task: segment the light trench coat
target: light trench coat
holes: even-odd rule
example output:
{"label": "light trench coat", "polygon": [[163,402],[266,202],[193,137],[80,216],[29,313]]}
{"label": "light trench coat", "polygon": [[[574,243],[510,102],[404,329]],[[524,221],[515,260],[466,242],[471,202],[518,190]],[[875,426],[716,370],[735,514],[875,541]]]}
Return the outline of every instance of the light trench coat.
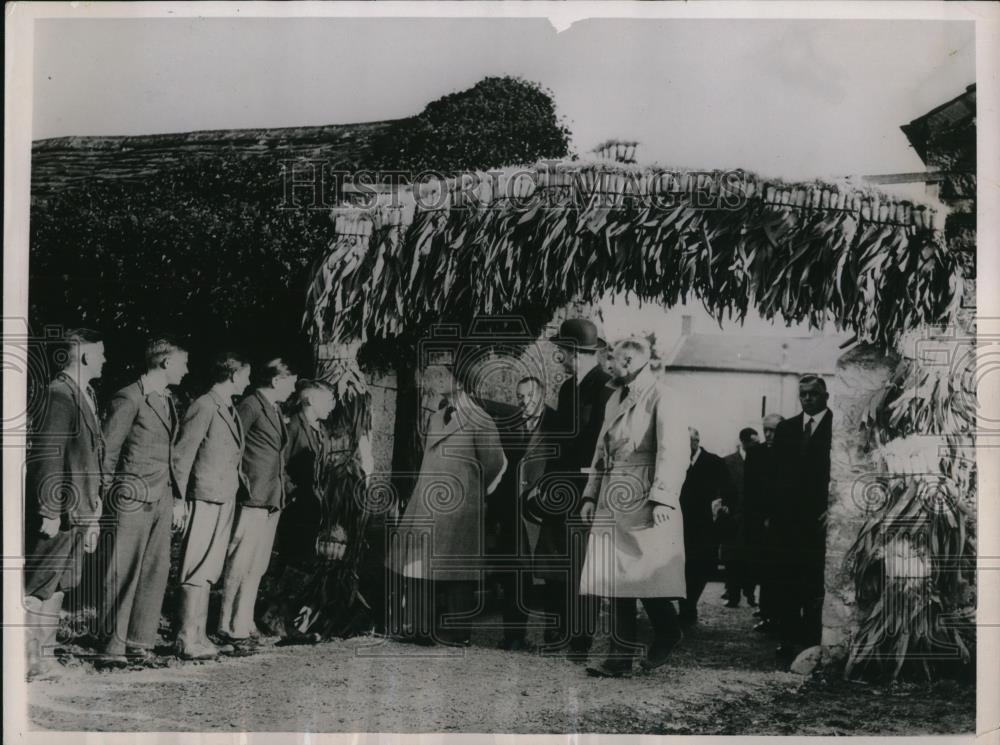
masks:
{"label": "light trench coat", "polygon": [[479,580],[486,566],[485,521],[485,497],[494,491],[508,466],[493,418],[467,396],[463,396],[449,422],[445,423],[443,409],[435,412],[428,420],[422,463],[413,493],[397,526],[390,534],[388,568],[405,577],[440,580]]}
{"label": "light trench coat", "polygon": [[[686,596],[684,562],[683,526],[679,498],[689,458],[688,418],[684,415],[678,394],[656,379],[652,371],[646,367],[629,386],[629,393],[622,402],[619,391],[615,391],[607,402],[605,416],[584,498],[597,500],[581,580],[580,594],[608,597],[682,598]],[[657,526],[653,521],[652,512],[656,503],[669,507],[669,520]]]}

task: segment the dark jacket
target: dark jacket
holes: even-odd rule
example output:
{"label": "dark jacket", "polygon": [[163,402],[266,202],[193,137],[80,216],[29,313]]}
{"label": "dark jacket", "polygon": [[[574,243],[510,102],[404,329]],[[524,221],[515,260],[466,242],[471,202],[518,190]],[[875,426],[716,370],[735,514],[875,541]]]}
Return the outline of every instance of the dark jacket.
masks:
{"label": "dark jacket", "polygon": [[287,427],[287,443],[285,453],[285,465],[287,504],[279,524],[279,551],[285,560],[295,563],[307,563],[315,558],[315,542],[321,528],[329,516],[330,507],[327,503],[330,445],[329,437],[321,426],[318,430],[312,426],[300,411],[289,420]]}
{"label": "dark jacket", "polygon": [[718,547],[718,537],[712,510],[712,503],[717,499],[721,499],[728,493],[728,477],[725,465],[719,456],[702,449],[694,465],[689,465],[681,491],[680,502],[682,512],[684,532],[685,555],[690,560],[710,561],[717,559]]}
{"label": "dark jacket", "polygon": [[112,399],[103,427],[105,444],[104,473],[112,501],[131,499],[143,502],[154,502],[174,496],[177,490],[172,461],[173,451],[178,429],[176,410],[170,393],[145,392],[140,380],[119,390]]}
{"label": "dark jacket", "polygon": [[777,472],[777,464],[774,447],[763,443],[753,446],[748,450],[744,469],[744,518],[745,538],[748,545],[758,549],[767,543],[764,521],[772,514],[774,507]]}
{"label": "dark jacket", "polygon": [[722,497],[723,503],[728,510],[728,514],[721,515],[717,521],[718,532],[721,543],[721,557],[724,561],[738,558],[735,554],[745,543],[745,517],[744,513],[745,497],[745,461],[738,451],[724,457],[723,461],[727,475],[726,489]]}
{"label": "dark jacket", "polygon": [[775,433],[774,445],[776,466],[776,478],[773,502],[769,510],[771,528],[775,540],[785,548],[822,548],[825,544],[825,514],[827,509],[830,477],[830,456],[832,437],[832,413],[827,412],[808,440],[804,442],[803,425],[804,419],[802,413],[778,424]]}
{"label": "dark jacket", "polygon": [[286,506],[285,460],[283,451],[288,441],[287,429],[282,415],[272,403],[267,400],[258,389],[237,403],[237,411],[244,431],[245,441],[242,463],[248,482],[248,490],[244,492],[242,503],[249,506],[280,510]]}
{"label": "dark jacket", "polygon": [[223,401],[213,390],[194,400],[186,411],[174,450],[174,467],[180,493],[187,499],[219,503],[225,503],[236,500],[240,488],[246,488],[245,476],[242,471],[242,456],[244,444],[243,428],[229,401]]}
{"label": "dark jacket", "polygon": [[545,472],[549,461],[557,453],[549,434],[555,425],[556,411],[552,407],[544,406],[535,430],[530,432],[525,429],[524,420],[520,415],[511,418],[508,425],[499,430],[500,438],[507,462],[507,467],[495,492],[488,497],[489,513],[491,522],[499,523],[506,528],[516,526],[518,518],[526,516],[525,500],[529,491]]}
{"label": "dark jacket", "polygon": [[100,515],[103,459],[103,438],[97,417],[86,399],[86,395],[68,375],[61,373],[48,385],[42,420],[33,437],[28,472],[32,500],[27,519],[29,530],[43,518],[60,518],[62,530],[91,521]]}
{"label": "dark jacket", "polygon": [[[603,423],[607,401],[614,391],[608,384],[612,377],[598,364],[577,384],[575,376],[570,378],[560,387],[550,440],[557,453],[549,462],[545,475],[540,479],[537,509],[542,521],[534,556],[538,560],[537,573],[543,578],[567,582],[566,568],[558,566],[568,555],[569,544],[567,519],[578,514],[582,496],[589,474],[582,469],[590,469]],[[575,551],[573,555],[579,554],[578,563],[582,564],[583,551]],[[580,567],[573,566],[574,575]]]}

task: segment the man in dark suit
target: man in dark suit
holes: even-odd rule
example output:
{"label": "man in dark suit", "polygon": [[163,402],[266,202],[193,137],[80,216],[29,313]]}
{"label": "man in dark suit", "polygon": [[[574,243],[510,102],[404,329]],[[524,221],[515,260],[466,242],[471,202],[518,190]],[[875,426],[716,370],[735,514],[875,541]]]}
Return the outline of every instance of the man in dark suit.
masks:
{"label": "man in dark suit", "polygon": [[790,661],[800,646],[812,646],[821,643],[826,534],[825,518],[828,498],[832,433],[832,414],[827,407],[828,394],[823,379],[815,375],[806,375],[799,380],[799,398],[803,412],[777,425],[774,446],[778,469],[774,504],[769,517],[769,529],[779,558],[776,562],[780,643],[777,651],[781,661]]}
{"label": "man in dark suit", "polygon": [[222,572],[233,524],[238,491],[247,486],[242,464],[244,433],[232,399],[243,393],[249,384],[250,366],[240,357],[231,353],[221,353],[213,362],[211,370],[213,385],[209,392],[192,402],[185,414],[174,450],[174,468],[179,491],[188,500],[189,514],[185,531],[180,576],[182,593],[180,626],[176,642],[177,654],[184,659],[206,659],[216,657],[221,650],[209,640],[206,631],[210,586],[217,583]]}
{"label": "man in dark suit", "polygon": [[721,539],[720,558],[725,567],[725,592],[726,608],[739,608],[741,594],[745,596],[749,605],[755,606],[754,585],[747,567],[745,524],[745,460],[747,451],[758,443],[758,434],[754,428],[744,428],[739,432],[737,450],[723,458],[728,477],[727,490],[718,518]]}
{"label": "man in dark suit", "polygon": [[777,632],[777,617],[773,569],[773,541],[769,535],[769,516],[773,509],[776,473],[778,468],[773,445],[777,426],[784,418],[778,414],[768,414],[762,421],[764,442],[748,449],[744,473],[744,509],[748,563],[751,581],[759,585],[759,606],[757,615],[761,620],[753,627],[756,632],[770,634]]}
{"label": "man in dark suit", "polygon": [[151,661],[170,567],[170,530],[183,528],[187,507],[177,491],[171,460],[178,426],[177,413],[168,387],[180,384],[188,370],[188,354],[169,338],[155,338],[148,343],[145,352],[145,373],[135,382],[118,391],[112,399],[103,430],[105,442],[104,472],[106,480],[106,501],[115,518],[114,540],[103,588],[103,632],[109,634],[103,650],[105,662],[114,665]]}
{"label": "man in dark suit", "polygon": [[288,437],[283,414],[279,407],[294,392],[297,378],[284,360],[277,358],[267,362],[259,372],[257,388],[237,404],[237,413],[244,432],[245,442],[242,465],[248,481],[248,490],[242,492],[229,545],[224,573],[218,635],[232,642],[243,643],[260,635],[253,618],[258,588],[269,564],[280,514],[286,503],[285,466],[283,453]]}
{"label": "man in dark suit", "polygon": [[525,638],[528,613],[529,592],[532,586],[530,567],[533,545],[529,529],[537,535],[537,525],[531,522],[525,506],[525,499],[545,471],[548,460],[554,455],[555,451],[548,434],[555,425],[556,411],[545,404],[545,385],[538,377],[526,377],[519,380],[515,389],[518,411],[510,425],[502,428],[500,434],[508,466],[496,491],[491,495],[489,504],[491,521],[496,527],[496,545],[493,560],[509,569],[499,572],[503,595],[503,616],[504,634],[500,646],[507,650],[528,650]]}
{"label": "man in dark suit", "polygon": [[534,508],[542,516],[536,553],[536,574],[545,580],[545,610],[556,623],[545,631],[545,641],[550,652],[569,647],[573,658],[585,661],[591,647],[599,608],[596,597],[579,595],[579,587],[589,528],[579,518],[582,496],[603,422],[606,404],[613,390],[608,386],[611,376],[599,361],[599,353],[607,347],[593,323],[584,319],[568,319],[561,324],[559,334],[549,340],[558,348],[567,378],[560,388],[558,395],[553,441],[558,450],[536,491]]}
{"label": "man in dark suit", "polygon": [[700,434],[695,428],[689,428],[691,458],[680,496],[683,525],[685,556],[686,599],[681,602],[680,618],[682,625],[691,626],[697,622],[697,605],[705,586],[717,567],[719,546],[715,519],[728,488],[728,479],[724,463],[720,457],[700,447]]}
{"label": "man in dark suit", "polygon": [[101,512],[101,494],[103,447],[96,397],[90,383],[101,375],[105,360],[104,345],[96,332],[78,328],[63,336],[65,367],[48,386],[45,396],[45,409],[39,425],[35,428],[28,460],[28,483],[25,526],[24,606],[26,611],[27,673],[29,679],[46,673],[49,667],[47,654],[57,631],[64,592],[77,586],[81,580],[83,553],[92,553],[97,545]]}

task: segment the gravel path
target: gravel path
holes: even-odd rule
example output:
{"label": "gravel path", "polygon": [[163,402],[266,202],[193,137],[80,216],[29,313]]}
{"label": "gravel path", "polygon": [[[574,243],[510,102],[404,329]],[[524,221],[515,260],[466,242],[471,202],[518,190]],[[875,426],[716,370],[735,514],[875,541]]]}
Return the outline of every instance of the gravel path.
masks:
{"label": "gravel path", "polygon": [[562,658],[495,650],[498,632],[485,626],[474,636],[472,649],[462,650],[414,647],[367,636],[306,647],[270,647],[253,656],[201,663],[172,663],[165,668],[96,673],[89,665],[67,668],[62,678],[29,684],[30,720],[39,729],[97,731],[184,731],[451,732],[555,733],[578,732],[686,734],[823,734],[966,732],[974,727],[974,694],[956,687],[951,697],[935,692],[876,695],[870,687],[837,685],[818,688],[795,675],[775,670],[772,642],[750,631],[753,620],[747,607],[731,611],[718,606],[721,587],[710,584],[702,608],[703,624],[687,637],[670,664],[652,674],[625,680],[601,680],[587,677],[583,665]]}

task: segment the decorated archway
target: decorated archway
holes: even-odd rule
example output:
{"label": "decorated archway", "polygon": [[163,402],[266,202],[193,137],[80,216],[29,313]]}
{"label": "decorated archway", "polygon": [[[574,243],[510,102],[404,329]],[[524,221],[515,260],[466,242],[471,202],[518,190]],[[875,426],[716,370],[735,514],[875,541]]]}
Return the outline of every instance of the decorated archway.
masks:
{"label": "decorated archway", "polygon": [[[715,316],[742,319],[752,305],[765,318],[834,326],[854,333],[857,345],[841,359],[834,391],[842,413],[835,436],[828,530],[827,603],[824,613],[824,647],[828,660],[847,661],[848,671],[888,660],[893,668],[945,648],[963,654],[962,629],[940,621],[954,616],[974,548],[968,511],[974,482],[962,466],[963,440],[972,430],[973,387],[966,371],[949,365],[936,372],[918,363],[919,342],[928,339],[953,353],[969,342],[962,332],[962,269],[941,238],[942,222],[933,210],[849,183],[781,183],[740,171],[699,173],[604,163],[547,163],[434,181],[379,196],[372,204],[334,210],[335,238],[315,266],[304,321],[316,344],[323,374],[336,388],[355,466],[337,488],[356,496],[369,466],[370,399],[357,353],[374,340],[410,346],[443,321],[466,327],[478,316],[517,316],[536,335],[565,304],[615,291],[669,306],[697,297]],[[343,573],[352,577],[365,546],[361,536],[368,520],[387,500],[341,499],[351,540]],[[891,590],[907,600],[906,610],[887,615],[885,596]],[[917,436],[937,457],[900,455]],[[946,340],[925,330],[948,328]],[[932,561],[943,553],[959,562]]]}

